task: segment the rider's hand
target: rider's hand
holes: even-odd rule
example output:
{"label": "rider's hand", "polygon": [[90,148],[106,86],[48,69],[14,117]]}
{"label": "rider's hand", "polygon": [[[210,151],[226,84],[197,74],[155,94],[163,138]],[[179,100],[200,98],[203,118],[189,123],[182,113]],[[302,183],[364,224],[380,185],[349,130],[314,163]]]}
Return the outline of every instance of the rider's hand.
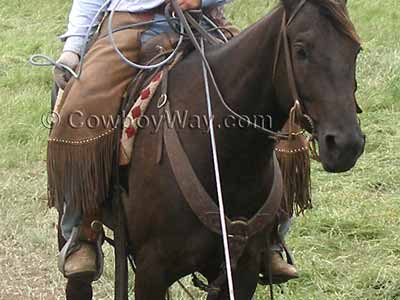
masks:
{"label": "rider's hand", "polygon": [[199,9],[201,6],[201,0],[177,0],[178,4],[184,12],[186,10],[190,10]]}
{"label": "rider's hand", "polygon": [[[79,63],[79,55],[73,52],[69,51],[64,51],[60,57],[57,61],[57,63],[60,63],[69,67],[74,70],[75,70]],[[54,80],[59,88],[64,89],[71,76],[71,75],[68,71],[57,68],[54,68],[53,72],[53,76]]]}
{"label": "rider's hand", "polygon": [[[201,8],[201,5],[202,1],[200,0],[177,0],[177,2],[180,7],[183,11],[188,10],[192,10]],[[166,0],[167,4],[169,1],[170,0]]]}

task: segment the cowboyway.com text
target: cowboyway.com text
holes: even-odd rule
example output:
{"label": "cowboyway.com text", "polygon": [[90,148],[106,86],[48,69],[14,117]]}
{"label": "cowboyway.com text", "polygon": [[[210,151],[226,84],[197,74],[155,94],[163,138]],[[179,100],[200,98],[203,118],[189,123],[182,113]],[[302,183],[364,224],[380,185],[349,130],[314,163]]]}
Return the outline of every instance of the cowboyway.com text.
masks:
{"label": "cowboyway.com text", "polygon": [[84,128],[94,129],[99,128],[107,129],[119,126],[122,120],[124,128],[135,124],[138,129],[151,128],[151,133],[158,133],[163,126],[168,126],[168,128],[183,129],[187,128],[189,129],[200,130],[206,133],[209,132],[212,122],[215,128],[249,128],[254,127],[254,124],[266,128],[272,128],[272,117],[268,115],[242,115],[242,120],[232,115],[228,115],[218,118],[212,115],[211,119],[206,115],[192,114],[188,111],[172,111],[168,113],[152,115],[144,115],[135,117],[130,114],[122,113],[116,116],[106,115],[88,115],[78,110],[71,113],[67,116],[61,116],[59,113],[53,112],[42,116],[41,122],[44,127],[48,128],[56,126],[62,122],[66,122],[60,118],[65,118],[68,125],[75,129]]}

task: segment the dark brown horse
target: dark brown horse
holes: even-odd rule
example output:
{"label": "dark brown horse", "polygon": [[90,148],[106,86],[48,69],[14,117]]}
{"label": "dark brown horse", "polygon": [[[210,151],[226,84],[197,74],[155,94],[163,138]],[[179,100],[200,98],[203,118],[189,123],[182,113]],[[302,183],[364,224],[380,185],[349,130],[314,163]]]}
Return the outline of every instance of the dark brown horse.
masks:
{"label": "dark brown horse", "polygon": [[[129,175],[129,199],[124,202],[130,241],[137,266],[135,290],[137,300],[163,300],[168,287],[182,277],[193,272],[200,272],[211,282],[215,279],[224,260],[220,236],[208,230],[196,217],[181,194],[164,148],[162,163],[157,165],[156,151],[159,144],[159,135],[152,133],[153,127],[141,130],[137,138]],[[330,172],[343,172],[352,168],[363,151],[365,138],[360,129],[356,114],[355,89],[355,64],[360,45],[352,24],[348,18],[344,1],[322,0],[308,0],[298,13],[288,29],[289,43],[295,78],[303,108],[314,121],[323,168]],[[273,130],[280,131],[294,102],[288,86],[288,77],[283,54],[277,61],[276,77],[273,81],[273,66],[283,13],[291,17],[300,0],[282,0],[282,5],[225,45],[209,49],[207,56],[223,95],[231,107],[243,115],[251,116],[258,115],[271,116]],[[248,218],[254,215],[264,202],[271,188],[273,141],[262,132],[249,127],[217,126],[216,135],[226,213],[229,217]],[[172,112],[188,112],[189,116],[207,116],[200,56],[194,53],[173,69],[170,74],[169,96]],[[211,155],[209,134],[202,130],[193,130],[187,126],[177,129],[180,139],[198,177],[209,194],[216,200],[216,188]],[[250,240],[233,275],[236,299],[241,300],[251,299],[257,284],[262,249],[266,231]],[[68,299],[91,299],[91,284],[69,280],[67,288]],[[216,124],[223,124],[229,113],[211,89]],[[147,115],[159,115],[154,102],[148,110]],[[221,299],[229,299],[225,289]]]}

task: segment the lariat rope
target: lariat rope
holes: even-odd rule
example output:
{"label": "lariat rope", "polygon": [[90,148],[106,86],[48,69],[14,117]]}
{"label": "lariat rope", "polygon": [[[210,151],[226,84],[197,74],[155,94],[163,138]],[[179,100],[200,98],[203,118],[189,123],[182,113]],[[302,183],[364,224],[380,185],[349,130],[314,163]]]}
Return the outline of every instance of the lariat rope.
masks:
{"label": "lariat rope", "polygon": [[[156,64],[146,65],[140,65],[126,58],[116,44],[113,35],[114,32],[122,30],[136,28],[154,24],[167,22],[167,20],[153,20],[135,23],[115,29],[112,28],[112,22],[115,12],[115,7],[123,0],[118,0],[117,3],[110,12],[108,25],[108,35],[113,48],[124,62],[134,68],[145,70],[155,69],[163,66],[170,62],[173,57],[175,57],[184,39],[184,33],[182,23],[178,32],[180,37],[174,49],[170,55],[162,61]],[[83,70],[80,67],[77,73],[65,64],[59,63],[49,56],[41,54],[34,54],[29,58],[29,62],[31,65],[39,67],[50,66],[69,72],[74,79],[79,79]],[[92,20],[84,37],[83,46],[79,54],[80,58],[79,65],[82,66],[84,61],[88,43],[90,39],[90,35],[94,27],[97,26],[96,22],[111,2],[111,0],[107,0],[99,9]],[[222,38],[226,41],[226,39],[220,28],[210,19],[206,16],[202,16],[204,20],[213,27],[212,31],[217,31]],[[172,21],[180,21],[176,18],[168,18]]]}
{"label": "lariat rope", "polygon": [[[168,63],[175,55],[184,38],[184,30],[188,33],[188,37],[199,54],[204,63],[211,80],[211,82],[217,93],[219,99],[223,105],[231,114],[251,127],[263,131],[270,139],[287,139],[289,135],[268,129],[252,122],[238,113],[227,104],[217,84],[211,68],[194,35],[186,19],[188,12],[183,12],[181,8],[177,5],[176,1],[172,0],[171,5],[179,18],[168,18],[180,22],[180,37],[177,45],[169,56],[161,62],[153,65],[141,65],[131,61],[124,56],[115,43],[113,36],[113,32],[121,30],[120,28],[112,30],[112,21],[115,11],[115,6],[110,12],[108,26],[108,35],[113,48],[123,61],[132,67],[145,70],[158,68]],[[79,68],[77,73],[69,67],[63,64],[58,62],[46,55],[38,54],[30,56],[29,63],[34,66],[51,66],[69,72],[74,78],[79,79],[83,68]],[[84,38],[84,47],[82,47],[80,54],[80,61],[79,65],[83,65],[85,54],[92,29],[97,26],[96,22],[112,0],[107,0],[98,11],[92,21]],[[164,20],[152,20],[150,21],[142,22],[123,27],[123,29],[134,28],[168,21]],[[209,31],[216,31],[226,40],[220,28],[207,17],[201,16],[213,28]],[[117,4],[121,2],[123,0],[118,0]]]}
{"label": "lariat rope", "polygon": [[[29,59],[29,63],[34,66],[53,66],[59,69],[68,71],[74,78],[79,79],[83,68],[79,68],[78,73],[77,73],[69,67],[63,64],[57,62],[53,59],[46,55],[38,54],[34,54]],[[80,65],[82,66],[83,64],[87,46],[89,41],[92,30],[96,25],[95,23],[97,22],[100,16],[108,6],[111,2],[111,0],[107,0],[99,9],[92,20],[84,37],[83,47],[81,48],[80,55]]]}
{"label": "lariat rope", "polygon": [[[215,180],[217,188],[217,193],[219,212],[223,242],[224,250],[225,262],[228,284],[229,296],[230,300],[235,300],[231,265],[230,256],[228,237],[225,215],[224,205],[222,192],[218,158],[214,128],[214,121],[212,109],[211,99],[208,80],[208,75],[206,66],[203,59],[202,63],[203,75],[204,81],[208,115],[210,124],[210,136],[215,176]],[[204,56],[204,41],[201,37],[201,52]]]}
{"label": "lariat rope", "polygon": [[[215,134],[214,130],[212,108],[210,92],[209,79],[210,79],[220,101],[229,112],[238,119],[245,122],[250,126],[267,134],[268,137],[275,140],[288,139],[288,134],[273,131],[252,122],[235,111],[227,104],[219,88],[210,65],[205,55],[204,48],[204,33],[207,34],[207,31],[201,32],[200,45],[187,20],[190,16],[187,12],[183,12],[175,0],[171,0],[167,6],[166,11],[171,5],[178,18],[168,18],[180,21],[179,38],[178,43],[172,52],[161,62],[151,65],[141,65],[131,61],[125,57],[115,43],[113,35],[114,31],[112,27],[112,22],[115,11],[115,9],[122,0],[118,0],[115,6],[110,12],[108,23],[108,33],[111,44],[115,51],[125,63],[132,67],[143,70],[155,69],[166,65],[177,53],[181,45],[186,34],[201,57],[206,97],[208,115],[210,124],[210,136],[214,166],[215,177],[218,197],[219,211],[222,233],[228,287],[230,300],[235,300],[234,289],[230,259],[228,236],[226,225],[223,199]],[[77,73],[69,67],[56,61],[45,55],[36,54],[30,57],[29,62],[35,66],[53,66],[59,69],[65,70],[77,79],[79,79],[83,68],[79,68]],[[82,47],[80,54],[80,64],[82,67],[83,64],[87,46],[90,36],[92,30],[100,16],[109,5],[112,0],[107,0],[100,8],[91,22],[84,39],[84,47]],[[125,28],[134,28],[160,22],[166,22],[166,20],[154,20],[143,22],[130,25]],[[222,32],[210,19],[202,17],[222,36]],[[290,19],[286,26],[293,20],[297,13],[307,0],[303,0],[296,11]]]}

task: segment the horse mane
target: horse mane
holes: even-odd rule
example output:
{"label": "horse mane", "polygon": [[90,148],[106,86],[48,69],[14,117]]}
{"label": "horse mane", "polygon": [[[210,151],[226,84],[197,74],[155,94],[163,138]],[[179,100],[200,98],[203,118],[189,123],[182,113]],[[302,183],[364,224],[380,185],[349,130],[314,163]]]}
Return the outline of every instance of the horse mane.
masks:
{"label": "horse mane", "polygon": [[321,15],[322,15],[328,18],[336,29],[347,36],[356,43],[360,45],[361,43],[361,39],[357,33],[354,25],[350,19],[347,8],[345,0],[307,0],[309,1],[318,7],[319,7]]}

